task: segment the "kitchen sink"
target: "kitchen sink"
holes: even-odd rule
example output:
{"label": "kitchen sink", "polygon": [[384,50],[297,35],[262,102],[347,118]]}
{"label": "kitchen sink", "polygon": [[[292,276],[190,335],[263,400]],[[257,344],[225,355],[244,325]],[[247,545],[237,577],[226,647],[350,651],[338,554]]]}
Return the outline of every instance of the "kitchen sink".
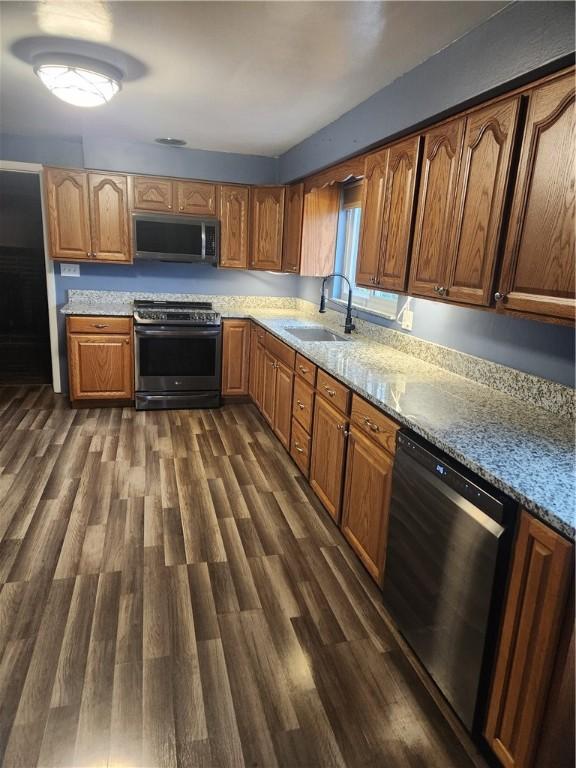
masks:
{"label": "kitchen sink", "polygon": [[302,341],[319,342],[347,342],[351,340],[327,329],[320,327],[285,327],[284,330]]}

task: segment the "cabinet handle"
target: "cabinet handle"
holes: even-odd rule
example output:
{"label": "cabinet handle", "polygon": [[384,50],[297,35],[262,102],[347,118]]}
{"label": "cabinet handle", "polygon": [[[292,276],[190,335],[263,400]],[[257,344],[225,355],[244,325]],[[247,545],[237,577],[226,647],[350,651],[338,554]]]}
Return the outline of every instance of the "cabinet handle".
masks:
{"label": "cabinet handle", "polygon": [[124,343],[127,345],[131,342],[130,341],[129,339],[125,339]]}
{"label": "cabinet handle", "polygon": [[364,424],[370,428],[372,432],[379,432],[380,430],[380,426],[373,422],[369,419],[370,418],[364,417]]}
{"label": "cabinet handle", "polygon": [[297,441],[295,441],[294,446],[295,444],[295,448],[298,453],[302,453],[304,452],[303,448],[300,447]]}
{"label": "cabinet handle", "polygon": [[505,293],[497,292],[494,295],[494,300],[497,302],[503,302],[506,296],[506,294]]}
{"label": "cabinet handle", "polygon": [[184,208],[183,206],[180,206],[179,209],[181,212],[185,209]]}
{"label": "cabinet handle", "polygon": [[440,296],[443,296],[447,294],[447,289],[443,286],[435,286],[433,290],[436,293]]}
{"label": "cabinet handle", "polygon": [[93,327],[100,329],[109,327],[108,324],[102,323],[96,323],[92,325],[94,326]]}
{"label": "cabinet handle", "polygon": [[171,210],[173,206],[170,204],[166,207]]}
{"label": "cabinet handle", "polygon": [[306,373],[307,373],[309,369],[299,364],[299,366],[298,366],[300,371],[305,374]]}
{"label": "cabinet handle", "polygon": [[330,397],[334,397],[336,394],[336,392],[335,391],[330,389],[328,386],[324,385],[324,389]]}
{"label": "cabinet handle", "polygon": [[299,400],[297,400],[297,404],[302,411],[305,407],[305,405]]}

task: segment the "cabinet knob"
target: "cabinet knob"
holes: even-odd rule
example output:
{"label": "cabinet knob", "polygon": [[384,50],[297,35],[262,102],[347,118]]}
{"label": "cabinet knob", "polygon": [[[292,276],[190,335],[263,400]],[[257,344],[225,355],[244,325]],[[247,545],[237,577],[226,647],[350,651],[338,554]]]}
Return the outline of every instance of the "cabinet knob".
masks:
{"label": "cabinet knob", "polygon": [[447,294],[447,289],[443,286],[436,286],[435,285],[434,290],[439,296],[443,296]]}
{"label": "cabinet knob", "polygon": [[173,206],[170,204],[166,207],[168,207],[168,209],[172,209]]}
{"label": "cabinet knob", "polygon": [[180,206],[179,209],[181,212],[185,209],[184,208],[183,206]]}
{"label": "cabinet knob", "polygon": [[494,295],[494,300],[497,302],[503,302],[506,296],[506,294],[505,293],[497,292]]}

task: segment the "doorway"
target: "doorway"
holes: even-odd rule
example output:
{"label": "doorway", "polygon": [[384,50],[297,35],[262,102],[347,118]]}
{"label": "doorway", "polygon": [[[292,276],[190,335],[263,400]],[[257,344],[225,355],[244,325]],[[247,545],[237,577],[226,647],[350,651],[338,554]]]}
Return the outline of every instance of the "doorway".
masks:
{"label": "doorway", "polygon": [[52,371],[45,260],[40,179],[37,173],[14,172],[2,170],[0,174],[0,308],[0,384],[52,384]]}

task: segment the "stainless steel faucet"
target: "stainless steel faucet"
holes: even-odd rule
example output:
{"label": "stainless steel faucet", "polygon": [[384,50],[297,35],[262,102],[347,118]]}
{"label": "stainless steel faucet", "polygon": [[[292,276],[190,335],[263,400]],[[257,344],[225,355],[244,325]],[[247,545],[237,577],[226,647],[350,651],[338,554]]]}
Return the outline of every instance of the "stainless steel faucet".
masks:
{"label": "stainless steel faucet", "polygon": [[344,279],[348,285],[349,290],[348,295],[347,310],[344,328],[344,333],[349,334],[355,329],[355,325],[352,321],[352,288],[349,280],[343,273],[331,273],[323,277],[322,285],[319,312],[323,314],[326,310],[326,306],[325,285],[327,280],[333,277],[338,277]]}

